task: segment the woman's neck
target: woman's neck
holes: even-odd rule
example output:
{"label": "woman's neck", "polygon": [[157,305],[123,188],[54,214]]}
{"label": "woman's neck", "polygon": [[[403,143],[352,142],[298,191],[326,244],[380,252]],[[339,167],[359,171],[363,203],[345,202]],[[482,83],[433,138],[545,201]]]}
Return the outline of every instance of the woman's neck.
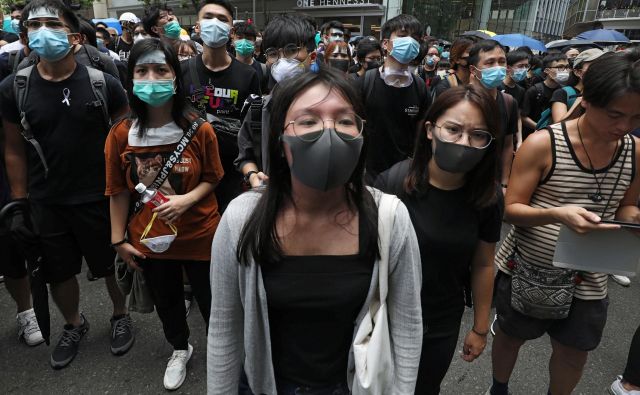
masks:
{"label": "woman's neck", "polygon": [[447,172],[439,168],[434,158],[431,158],[428,164],[429,179],[429,183],[435,187],[442,190],[455,190],[461,188],[465,183],[465,173],[453,173]]}
{"label": "woman's neck", "polygon": [[345,188],[342,186],[326,191],[321,191],[304,185],[292,176],[291,179],[291,198],[296,210],[311,216],[324,215],[333,215],[338,212],[343,210],[347,204]]}
{"label": "woman's neck", "polygon": [[153,128],[157,128],[165,125],[173,121],[172,112],[173,98],[162,105],[157,107],[147,105],[148,127]]}

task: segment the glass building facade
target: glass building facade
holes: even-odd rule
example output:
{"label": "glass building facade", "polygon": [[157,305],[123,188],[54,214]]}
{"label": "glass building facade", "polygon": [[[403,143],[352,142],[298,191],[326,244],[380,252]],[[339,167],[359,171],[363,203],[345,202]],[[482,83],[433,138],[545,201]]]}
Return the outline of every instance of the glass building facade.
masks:
{"label": "glass building facade", "polygon": [[571,0],[565,26],[565,36],[569,37],[573,37],[584,31],[598,28],[613,29],[620,31],[632,40],[640,41],[640,0]]}
{"label": "glass building facade", "polygon": [[564,25],[569,0],[413,0],[404,0],[404,12],[415,15],[430,28],[430,35],[438,37],[452,39],[465,31],[479,29],[492,31],[498,34],[519,33],[525,34],[543,41],[549,41],[560,38],[564,29]]}

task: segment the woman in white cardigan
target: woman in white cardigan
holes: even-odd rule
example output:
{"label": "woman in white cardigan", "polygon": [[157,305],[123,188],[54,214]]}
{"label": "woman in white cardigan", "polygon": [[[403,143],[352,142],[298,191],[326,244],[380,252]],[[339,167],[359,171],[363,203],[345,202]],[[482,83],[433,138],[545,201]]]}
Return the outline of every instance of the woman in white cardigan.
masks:
{"label": "woman in white cardigan", "polygon": [[[241,195],[230,204],[221,221],[213,241],[211,274],[212,304],[208,342],[208,393],[228,394],[237,392],[243,364],[249,386],[255,394],[348,394],[354,378],[353,337],[377,292],[379,253],[378,244],[377,205],[381,192],[365,187],[363,181],[366,141],[363,131],[362,108],[357,93],[343,76],[331,70],[322,70],[318,73],[306,73],[280,84],[273,95],[268,146],[270,165],[269,183],[265,189]],[[413,394],[423,338],[420,299],[421,270],[418,243],[406,209],[400,202],[396,210],[389,246],[387,307],[393,366],[393,394]]]}

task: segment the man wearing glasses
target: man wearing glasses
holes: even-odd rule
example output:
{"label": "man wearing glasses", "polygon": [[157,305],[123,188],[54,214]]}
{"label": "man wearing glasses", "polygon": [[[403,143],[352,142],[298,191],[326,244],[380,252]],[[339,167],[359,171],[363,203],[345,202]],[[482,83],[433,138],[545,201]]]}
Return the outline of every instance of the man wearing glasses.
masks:
{"label": "man wearing glasses", "polygon": [[[39,63],[22,71],[20,75],[7,77],[0,86],[0,103],[6,140],[5,159],[12,199],[16,206],[9,217],[9,230],[25,251],[36,248],[42,250],[43,261],[39,271],[50,285],[51,294],[66,322],[59,341],[52,353],[50,363],[55,370],[67,366],[77,353],[80,342],[90,325],[79,307],[79,289],[76,275],[80,273],[83,256],[95,277],[104,277],[113,306],[111,321],[111,352],[117,355],[127,352],[133,343],[132,324],[125,305],[125,299],[116,285],[113,266],[115,252],[110,247],[109,201],[104,196],[105,182],[104,144],[109,128],[103,112],[105,104],[109,111],[107,115],[111,121],[128,113],[126,95],[118,80],[104,73],[104,100],[97,101],[91,85],[88,68],[76,62],[72,49],[80,40],[80,24],[74,13],[57,0],[32,0],[24,9],[23,26],[27,29],[30,47],[39,57]],[[32,137],[27,144],[21,134]],[[18,92],[22,92],[23,99],[18,103]],[[29,89],[18,90],[21,83]]]}
{"label": "man wearing glasses", "polygon": [[543,58],[543,70],[546,76],[544,81],[537,83],[526,91],[521,113],[523,124],[523,139],[536,130],[536,125],[543,111],[550,106],[550,101],[554,91],[564,85],[568,80],[570,72],[569,64],[566,55],[557,53],[548,55]]}
{"label": "man wearing glasses", "polygon": [[135,27],[135,25],[139,22],[139,18],[134,14],[130,12],[125,12],[119,17],[119,21],[121,25],[122,29],[122,35],[116,40],[115,45],[115,52],[119,55],[121,62],[127,62],[131,48],[133,45],[133,34]]}

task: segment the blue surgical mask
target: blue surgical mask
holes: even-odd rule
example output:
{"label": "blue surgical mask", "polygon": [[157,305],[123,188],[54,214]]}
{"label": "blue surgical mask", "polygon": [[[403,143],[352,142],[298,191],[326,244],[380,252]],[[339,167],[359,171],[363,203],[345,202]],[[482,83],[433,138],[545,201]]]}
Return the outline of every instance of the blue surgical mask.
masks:
{"label": "blue surgical mask", "polygon": [[435,65],[435,60],[433,56],[427,56],[426,63],[430,67]]}
{"label": "blue surgical mask", "polygon": [[529,70],[520,68],[521,69],[514,69],[513,76],[512,74],[512,79],[517,82],[520,82],[524,80],[527,76],[527,73],[528,71]]}
{"label": "blue surgical mask", "polygon": [[443,51],[441,54],[442,58],[448,59],[450,56],[450,52],[448,51]]}
{"label": "blue surgical mask", "polygon": [[501,85],[503,81],[506,76],[506,67],[500,66],[492,67],[480,70],[482,75],[480,81],[486,88],[491,89],[496,88]]}
{"label": "blue surgical mask", "polygon": [[20,30],[20,20],[18,19],[12,19],[10,24],[11,28],[15,34],[19,34]]}
{"label": "blue surgical mask", "polygon": [[174,96],[175,92],[174,79],[170,79],[166,80],[133,80],[133,94],[146,103],[154,107],[160,106],[164,104]]}
{"label": "blue surgical mask", "polygon": [[393,46],[390,55],[400,63],[403,64],[408,64],[418,56],[419,52],[420,46],[418,42],[410,36],[402,37],[396,38],[392,40]]}
{"label": "blue surgical mask", "polygon": [[181,28],[179,22],[173,20],[164,25],[164,30],[165,36],[171,39],[176,39],[180,38]]}
{"label": "blue surgical mask", "polygon": [[214,17],[213,19],[204,19],[200,21],[200,36],[206,46],[213,48],[219,48],[225,45],[229,41],[230,26]]}
{"label": "blue surgical mask", "polygon": [[245,39],[240,39],[242,40],[237,40],[234,44],[235,49],[237,54],[241,56],[246,57],[253,55],[255,48],[255,46],[252,41]]}
{"label": "blue surgical mask", "polygon": [[97,47],[99,48],[103,48],[104,46],[104,40],[99,38],[96,39],[97,43]]}
{"label": "blue surgical mask", "polygon": [[68,38],[67,32],[63,29],[50,29],[46,27],[42,27],[39,29],[28,33],[29,43],[29,47],[41,58],[53,62],[57,61],[65,57],[70,52],[71,48]]}

